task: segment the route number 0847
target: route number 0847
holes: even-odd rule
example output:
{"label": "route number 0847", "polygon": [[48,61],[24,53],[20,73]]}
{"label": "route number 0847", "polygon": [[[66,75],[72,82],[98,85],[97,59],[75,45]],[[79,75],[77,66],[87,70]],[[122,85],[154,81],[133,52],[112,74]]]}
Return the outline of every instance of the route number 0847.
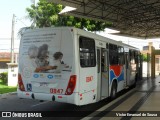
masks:
{"label": "route number 0847", "polygon": [[63,93],[63,89],[61,89],[51,88],[50,91],[50,93],[55,94],[62,94]]}

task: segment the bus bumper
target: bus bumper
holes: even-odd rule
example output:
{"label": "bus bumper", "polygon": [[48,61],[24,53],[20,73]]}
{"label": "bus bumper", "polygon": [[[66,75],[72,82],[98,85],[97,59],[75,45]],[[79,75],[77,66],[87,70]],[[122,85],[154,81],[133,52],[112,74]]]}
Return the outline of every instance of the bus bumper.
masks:
{"label": "bus bumper", "polygon": [[19,90],[17,90],[17,94],[19,98],[34,99],[39,100],[52,101],[61,102],[73,104],[78,105],[78,103],[76,101],[76,97],[78,97],[78,93],[74,93],[71,95],[58,95],[54,94],[40,93],[27,92],[23,92]]}

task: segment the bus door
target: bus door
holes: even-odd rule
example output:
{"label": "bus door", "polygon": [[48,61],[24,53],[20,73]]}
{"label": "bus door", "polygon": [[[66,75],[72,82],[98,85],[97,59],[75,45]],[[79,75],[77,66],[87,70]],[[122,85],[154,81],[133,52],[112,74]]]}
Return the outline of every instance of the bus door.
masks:
{"label": "bus door", "polygon": [[136,78],[137,70],[138,70],[137,67],[138,69],[137,64],[138,66],[137,62],[138,63],[136,59],[137,59],[136,56],[137,58],[136,51],[132,50],[129,51],[129,55],[130,61],[129,59],[130,63],[129,66],[130,64],[130,85],[131,85],[135,84],[136,80],[135,82]]}
{"label": "bus door", "polygon": [[101,60],[101,77],[102,75],[101,80],[101,99],[105,98],[109,96],[109,60],[108,55],[109,57],[108,53],[109,55],[108,49],[102,49]]}
{"label": "bus door", "polygon": [[130,65],[129,57],[129,53],[127,51],[125,54],[125,74],[126,86],[125,84],[126,87],[130,85],[130,68],[128,67],[130,67],[129,63]]}
{"label": "bus door", "polygon": [[98,101],[109,96],[109,86],[108,88],[109,84],[108,69],[109,68],[108,65],[108,50],[106,49],[101,48],[97,48],[97,99]]}
{"label": "bus door", "polygon": [[97,48],[97,101],[101,100],[101,48]]}

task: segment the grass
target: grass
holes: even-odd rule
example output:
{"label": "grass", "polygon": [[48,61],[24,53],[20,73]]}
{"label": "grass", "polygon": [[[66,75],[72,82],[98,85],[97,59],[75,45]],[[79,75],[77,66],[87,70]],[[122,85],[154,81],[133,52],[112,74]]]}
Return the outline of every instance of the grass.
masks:
{"label": "grass", "polygon": [[0,94],[8,93],[11,92],[15,92],[17,89],[17,87],[11,87],[6,85],[2,83],[2,80],[0,80]]}

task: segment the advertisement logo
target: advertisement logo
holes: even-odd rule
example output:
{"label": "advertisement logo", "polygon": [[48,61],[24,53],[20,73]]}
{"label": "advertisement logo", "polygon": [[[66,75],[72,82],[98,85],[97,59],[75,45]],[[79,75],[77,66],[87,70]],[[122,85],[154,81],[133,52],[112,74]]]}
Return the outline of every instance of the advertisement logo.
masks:
{"label": "advertisement logo", "polygon": [[44,78],[46,76],[44,74],[40,74],[40,78]]}
{"label": "advertisement logo", "polygon": [[39,75],[38,74],[34,74],[33,77],[35,78],[39,78]]}
{"label": "advertisement logo", "polygon": [[50,79],[54,78],[53,77],[53,75],[48,75],[47,77]]}

